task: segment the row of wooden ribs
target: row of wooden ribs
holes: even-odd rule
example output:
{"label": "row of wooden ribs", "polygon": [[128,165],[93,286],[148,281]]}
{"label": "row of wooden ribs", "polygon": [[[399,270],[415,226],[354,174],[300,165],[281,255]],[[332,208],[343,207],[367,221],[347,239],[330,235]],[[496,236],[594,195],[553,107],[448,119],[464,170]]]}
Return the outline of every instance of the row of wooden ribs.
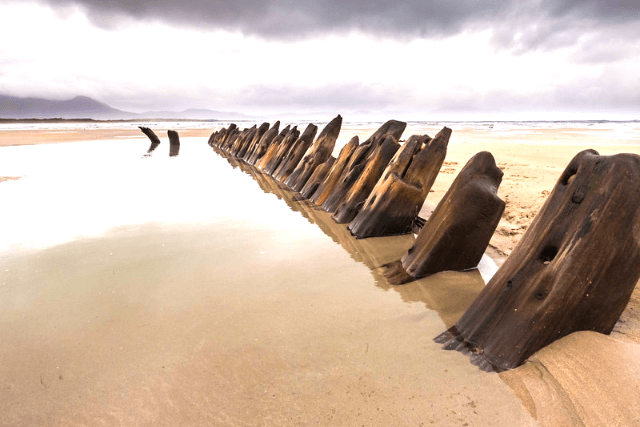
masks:
{"label": "row of wooden ribs", "polygon": [[[537,350],[575,331],[586,330],[609,333],[627,304],[640,274],[640,157],[632,154],[601,156],[592,149],[579,152],[569,164],[530,227],[510,256],[455,325],[435,339],[449,349],[455,349],[469,354],[473,363],[487,370],[506,370],[520,365]],[[284,184],[330,213],[336,222],[346,224],[353,235],[359,238],[408,233],[415,227],[417,215],[444,161],[451,130],[445,127],[434,138],[417,134],[399,144],[406,123],[393,120],[387,122],[362,144],[356,136],[344,146],[336,159],[332,155],[343,119],[339,116],[330,122],[316,138],[317,127],[310,123],[302,134],[295,127],[279,130],[279,122],[270,127],[267,123],[240,131],[234,124],[212,134],[208,141],[211,146],[244,161]],[[489,152],[480,152],[470,159],[420,231],[414,243],[398,261],[381,267],[392,284],[400,284],[444,270],[461,270],[476,267],[504,211],[504,202],[496,195],[503,175]]]}

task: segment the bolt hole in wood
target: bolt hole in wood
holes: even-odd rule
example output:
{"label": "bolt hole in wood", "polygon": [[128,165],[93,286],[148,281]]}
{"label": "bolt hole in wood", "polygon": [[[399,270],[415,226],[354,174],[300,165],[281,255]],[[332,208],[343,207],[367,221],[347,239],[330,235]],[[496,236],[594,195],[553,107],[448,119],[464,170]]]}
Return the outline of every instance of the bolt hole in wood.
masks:
{"label": "bolt hole in wood", "polygon": [[554,246],[548,246],[543,249],[543,250],[540,255],[540,258],[543,263],[543,264],[547,265],[548,264],[554,259],[558,252],[558,248]]}
{"label": "bolt hole in wood", "polygon": [[577,168],[572,168],[567,170],[562,178],[561,183],[566,186],[570,184],[573,180],[575,176],[577,173]]}

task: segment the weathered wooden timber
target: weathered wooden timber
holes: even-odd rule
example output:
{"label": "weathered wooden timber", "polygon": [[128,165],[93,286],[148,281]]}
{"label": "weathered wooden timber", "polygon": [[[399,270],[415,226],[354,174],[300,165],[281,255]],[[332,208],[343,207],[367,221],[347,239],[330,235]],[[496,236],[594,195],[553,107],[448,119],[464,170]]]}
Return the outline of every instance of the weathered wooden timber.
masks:
{"label": "weathered wooden timber", "polygon": [[286,127],[269,140],[269,138],[265,138],[269,133],[268,131],[261,140],[247,162],[257,167],[257,164],[262,161],[263,158],[271,147],[273,145],[279,145],[284,138],[284,136],[288,133],[290,129],[290,125],[287,125]]}
{"label": "weathered wooden timber", "polygon": [[316,139],[315,143],[309,148],[304,157],[299,163],[296,168],[284,182],[288,186],[295,191],[301,191],[309,178],[313,173],[316,167],[326,162],[332,154],[337,139],[341,129],[342,117],[338,115],[328,123]]}
{"label": "weathered wooden timber", "polygon": [[[245,162],[252,164],[254,164],[250,162],[255,158],[254,155],[256,155],[264,148],[265,150],[274,138],[278,135],[279,131],[280,121],[276,121],[272,127],[268,131],[263,134],[261,138],[257,140],[255,138],[254,140],[243,157],[242,157]],[[264,153],[262,151],[262,156]]]}
{"label": "weathered wooden timber", "polygon": [[217,139],[219,134],[224,128],[221,129],[213,132],[210,136],[207,143],[208,143],[209,146],[214,147],[216,146],[216,139]]}
{"label": "weathered wooden timber", "polygon": [[172,130],[168,130],[168,134],[170,145],[170,151],[169,155],[172,156],[179,156],[180,146],[179,136],[177,132]]}
{"label": "weathered wooden timber", "polygon": [[364,146],[372,139],[384,136],[388,134],[393,136],[396,140],[400,140],[400,139],[408,123],[396,120],[390,120],[386,122],[372,134],[368,140],[363,143]]}
{"label": "weathered wooden timber", "polygon": [[317,132],[317,126],[313,124],[309,124],[302,134],[291,146],[272,175],[275,178],[279,181],[284,183],[288,177],[295,169],[307,150],[311,145]]}
{"label": "weathered wooden timber", "polygon": [[239,129],[236,129],[231,135],[231,136],[226,137],[219,147],[222,150],[226,152],[229,150],[230,146],[232,146],[242,133]]}
{"label": "weathered wooden timber", "polygon": [[347,165],[350,158],[359,144],[359,140],[358,136],[354,136],[341,150],[337,159],[334,163],[326,178],[322,181],[313,195],[309,196],[310,201],[320,206],[324,203],[334,189],[344,170]]}
{"label": "weathered wooden timber", "polygon": [[362,172],[365,168],[372,155],[384,140],[384,135],[389,134],[393,136],[396,140],[399,140],[406,127],[406,123],[394,120],[390,120],[385,123],[364,142],[357,147],[352,155],[333,189],[321,206],[326,212],[333,213],[359,177]]}
{"label": "weathered wooden timber", "polygon": [[150,139],[151,143],[151,144],[145,156],[150,156],[153,151],[159,146],[161,142],[158,136],[150,128],[146,127],[139,126],[139,129]]}
{"label": "weathered wooden timber", "polygon": [[381,271],[392,285],[402,284],[443,271],[461,271],[475,268],[480,261],[503,213],[506,204],[496,195],[504,173],[496,165],[493,156],[488,152],[480,152],[471,158],[460,172],[419,233],[414,243],[399,261],[393,262],[381,267]]}
{"label": "weathered wooden timber", "polygon": [[342,224],[352,221],[362,207],[366,199],[381,176],[384,170],[399,148],[401,146],[392,135],[386,134],[382,143],[373,153],[362,172],[346,194],[336,209],[332,216],[335,221]]}
{"label": "weathered wooden timber", "polygon": [[435,339],[447,348],[471,353],[471,361],[485,369],[506,370],[518,366],[536,351],[556,340],[576,331],[589,330],[606,334],[610,332],[627,304],[640,275],[640,156],[633,154],[601,156],[594,150],[587,150],[578,154],[569,164],[531,225],[509,257],[454,327]]}
{"label": "weathered wooden timber", "polygon": [[228,148],[226,152],[235,157],[235,153],[237,153],[248,141],[252,141],[256,134],[258,130],[257,126],[253,125],[251,128],[243,130],[239,136],[233,142]]}
{"label": "weathered wooden timber", "polygon": [[265,157],[270,156],[266,159],[265,159],[263,171],[269,175],[273,175],[274,172],[278,167],[283,159],[300,136],[300,132],[295,125],[286,136],[277,148],[273,154],[267,153]]}
{"label": "weathered wooden timber", "polygon": [[444,127],[432,140],[428,135],[418,136],[414,135],[400,148],[385,170],[382,176],[370,194],[361,210],[350,223],[348,228],[356,237],[361,238],[411,233],[413,221],[423,204],[438,174],[446,156],[447,148],[451,133],[451,129]]}
{"label": "weathered wooden timber", "polygon": [[218,130],[213,132],[209,138],[208,143],[211,147],[219,147],[220,143],[224,138],[226,136],[227,128],[222,127],[222,128]]}
{"label": "weathered wooden timber", "polygon": [[258,143],[253,151],[249,157],[248,155],[247,163],[253,165],[263,157],[272,143],[276,142],[280,139],[284,138],[284,134],[286,134],[289,130],[290,126],[287,126],[286,128],[279,132],[279,128],[280,122],[277,122],[261,139]]}
{"label": "weathered wooden timber", "polygon": [[232,123],[226,130],[225,134],[215,142],[217,142],[217,147],[223,150],[225,150],[226,147],[232,139],[240,133],[240,131],[235,124]]}
{"label": "weathered wooden timber", "polygon": [[312,174],[307,181],[305,185],[300,192],[301,198],[308,199],[315,192],[321,183],[325,180],[334,164],[337,159],[331,155],[327,161],[317,166]]}
{"label": "weathered wooden timber", "polygon": [[270,126],[268,122],[264,122],[259,126],[251,139],[246,139],[243,143],[238,145],[236,152],[231,153],[235,157],[239,159],[243,158],[251,147],[261,139],[264,134],[268,131]]}
{"label": "weathered wooden timber", "polygon": [[292,128],[288,124],[287,127],[281,131],[279,135],[274,139],[264,155],[253,165],[263,171],[269,162],[277,153],[285,140],[292,132],[297,130],[297,125]]}
{"label": "weathered wooden timber", "polygon": [[239,132],[239,129],[238,129],[236,124],[233,123],[229,125],[229,126],[225,131],[223,135],[216,141],[218,143],[215,145],[223,150],[226,144],[233,136]]}

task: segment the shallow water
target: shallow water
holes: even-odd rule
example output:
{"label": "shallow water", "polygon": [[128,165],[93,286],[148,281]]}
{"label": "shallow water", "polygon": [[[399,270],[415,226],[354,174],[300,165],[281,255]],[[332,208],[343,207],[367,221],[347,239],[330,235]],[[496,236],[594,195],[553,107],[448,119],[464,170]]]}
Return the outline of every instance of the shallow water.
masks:
{"label": "shallow water", "polygon": [[295,197],[272,180],[216,155],[202,138],[184,138],[180,157],[169,158],[161,145],[151,158],[142,159],[148,140],[123,140],[0,148],[0,175],[24,176],[20,180],[0,183],[0,200],[4,201],[0,221],[0,412],[0,425],[385,425],[529,425],[533,421],[513,392],[497,375],[480,372],[460,353],[443,351],[431,339],[455,322],[484,284],[478,272],[444,273],[400,287],[390,287],[370,269],[399,257],[411,244],[412,236],[357,240],[327,215]]}

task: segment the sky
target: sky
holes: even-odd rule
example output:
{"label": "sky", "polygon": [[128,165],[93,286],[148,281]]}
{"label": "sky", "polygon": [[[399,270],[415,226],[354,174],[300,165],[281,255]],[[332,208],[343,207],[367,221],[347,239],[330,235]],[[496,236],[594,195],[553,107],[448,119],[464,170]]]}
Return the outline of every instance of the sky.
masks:
{"label": "sky", "polygon": [[65,100],[83,94],[125,111],[174,110],[200,108],[256,114],[342,114],[346,119],[363,117],[414,120],[507,120],[640,119],[640,0],[417,0],[393,2],[385,0],[248,0],[142,1],[120,0],[0,0],[0,94]]}

